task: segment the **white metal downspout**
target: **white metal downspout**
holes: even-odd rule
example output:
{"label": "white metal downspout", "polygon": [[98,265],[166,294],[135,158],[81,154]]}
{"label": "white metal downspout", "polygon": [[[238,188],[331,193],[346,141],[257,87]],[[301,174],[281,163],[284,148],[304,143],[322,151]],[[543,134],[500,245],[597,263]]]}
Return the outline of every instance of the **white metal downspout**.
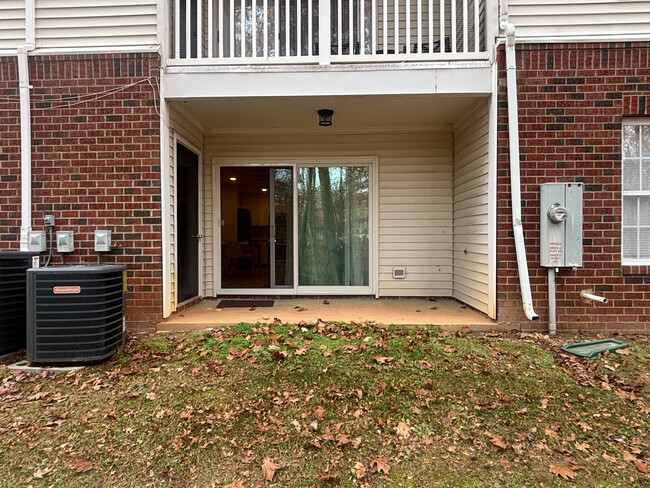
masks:
{"label": "white metal downspout", "polygon": [[506,31],[506,58],[507,90],[510,157],[511,199],[513,230],[524,313],[529,320],[534,321],[540,319],[533,309],[532,298],[523,233],[521,206],[520,167],[517,89],[515,52],[515,26],[508,22],[503,22],[502,28]]}
{"label": "white metal downspout", "polygon": [[21,139],[21,216],[20,251],[29,251],[28,235],[31,230],[32,188],[32,174],[31,167],[32,163],[31,152],[31,121],[30,98],[30,89],[28,65],[28,46],[18,46],[18,52],[17,56],[19,79],[20,107]]}
{"label": "white metal downspout", "polygon": [[25,44],[17,47],[17,58],[19,81],[21,137],[21,216],[20,251],[29,251],[28,235],[31,230],[32,191],[31,124],[30,91],[31,87],[29,76],[28,53],[35,48],[35,0],[25,0]]}

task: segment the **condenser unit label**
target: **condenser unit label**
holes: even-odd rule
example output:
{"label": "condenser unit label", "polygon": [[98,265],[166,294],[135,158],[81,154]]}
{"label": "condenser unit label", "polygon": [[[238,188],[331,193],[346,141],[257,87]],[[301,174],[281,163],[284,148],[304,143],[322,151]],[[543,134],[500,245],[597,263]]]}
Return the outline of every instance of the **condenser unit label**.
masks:
{"label": "condenser unit label", "polygon": [[78,294],[82,291],[80,286],[56,286],[54,287],[53,288],[53,293],[56,294]]}

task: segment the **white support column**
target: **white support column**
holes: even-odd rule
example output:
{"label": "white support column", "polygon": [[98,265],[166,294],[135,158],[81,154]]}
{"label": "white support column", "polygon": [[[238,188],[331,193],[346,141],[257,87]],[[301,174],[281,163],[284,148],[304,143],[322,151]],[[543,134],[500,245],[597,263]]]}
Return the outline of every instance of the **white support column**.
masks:
{"label": "white support column", "polygon": [[330,57],[331,49],[331,5],[330,0],[322,0],[319,4],[319,65],[330,65],[331,63]]}
{"label": "white support column", "polygon": [[160,115],[160,140],[161,194],[162,248],[162,282],[163,304],[163,318],[168,317],[172,312],[171,283],[171,249],[170,236],[171,232],[170,225],[171,214],[170,209],[170,198],[171,200],[169,181],[170,176],[169,171],[170,156],[169,151],[169,131],[168,108],[166,100],[164,96],[165,84],[165,70],[163,66],[160,71],[159,99]]}
{"label": "white support column", "polygon": [[20,251],[28,251],[28,234],[31,229],[32,215],[32,173],[31,168],[32,162],[31,125],[30,92],[31,87],[29,77],[28,54],[28,46],[18,46],[18,54],[17,58],[18,62],[20,105],[21,139],[21,216]]}

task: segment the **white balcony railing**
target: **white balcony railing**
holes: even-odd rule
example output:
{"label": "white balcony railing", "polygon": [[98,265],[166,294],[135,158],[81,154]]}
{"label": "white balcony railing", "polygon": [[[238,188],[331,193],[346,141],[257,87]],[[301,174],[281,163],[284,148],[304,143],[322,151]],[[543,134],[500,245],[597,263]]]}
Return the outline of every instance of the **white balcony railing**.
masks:
{"label": "white balcony railing", "polygon": [[206,64],[246,64],[380,62],[384,61],[477,59],[486,51],[486,23],[485,0],[170,0],[170,44],[171,62]]}

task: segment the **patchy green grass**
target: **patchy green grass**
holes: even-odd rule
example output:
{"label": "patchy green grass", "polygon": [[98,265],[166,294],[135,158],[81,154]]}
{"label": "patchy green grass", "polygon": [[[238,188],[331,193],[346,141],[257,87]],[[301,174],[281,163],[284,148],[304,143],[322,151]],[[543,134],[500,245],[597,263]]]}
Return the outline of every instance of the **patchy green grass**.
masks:
{"label": "patchy green grass", "polygon": [[650,348],[647,343],[631,341],[630,349],[585,361],[559,352],[560,345],[574,339],[552,342],[539,335],[510,336],[445,333],[436,328],[406,329],[320,322],[316,324],[241,325],[198,333],[160,335],[131,343],[108,362],[71,375],[31,375],[0,370],[0,486],[125,487],[292,486],[395,487],[650,486]]}

